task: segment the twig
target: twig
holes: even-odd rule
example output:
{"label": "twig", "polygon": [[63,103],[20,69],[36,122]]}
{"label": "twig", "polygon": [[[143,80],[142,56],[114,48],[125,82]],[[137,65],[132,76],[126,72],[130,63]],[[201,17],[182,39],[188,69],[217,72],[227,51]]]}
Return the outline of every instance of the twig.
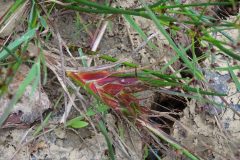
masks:
{"label": "twig", "polygon": [[23,15],[23,11],[24,9],[27,5],[28,1],[27,1],[17,10],[18,11],[14,13],[9,19],[5,25],[1,28],[0,29],[0,34],[4,33],[6,28],[10,27],[8,26],[13,27],[9,25],[12,23],[14,23],[14,20],[15,22],[18,18],[19,17]]}
{"label": "twig", "polygon": [[[63,114],[61,119],[60,122],[61,124],[65,124],[66,120],[73,105],[72,101],[69,101],[69,102],[65,108],[65,110],[64,114]],[[75,100],[76,96],[75,94],[72,94],[71,99],[72,97],[73,101]]]}
{"label": "twig", "polygon": [[80,100],[82,106],[85,112],[87,112],[87,108],[86,105],[87,103],[82,94],[80,94],[79,89],[81,87],[76,87],[73,83],[69,78],[67,78],[67,82],[71,88],[75,91],[75,93]]}
{"label": "twig", "polygon": [[108,23],[108,21],[105,21],[102,26],[100,31],[99,32],[97,37],[92,47],[91,51],[94,51],[94,53],[97,49],[100,43],[100,41],[101,41],[104,34],[106,30]]}
{"label": "twig", "polygon": [[63,6],[67,6],[72,4],[74,3],[64,3],[60,1],[54,0],[49,0],[45,1],[47,3],[52,2]]}
{"label": "twig", "polygon": [[147,38],[147,39],[140,44],[137,48],[133,50],[133,54],[135,54],[144,48],[148,43],[148,42],[159,34],[160,33],[156,32],[152,34],[148,37]]}
{"label": "twig", "polygon": [[25,142],[26,137],[31,130],[32,132],[32,128],[35,126],[32,126],[32,127],[28,129],[22,137],[19,143],[21,143],[19,144],[23,143],[24,140]]}
{"label": "twig", "polygon": [[[105,21],[102,26],[101,29],[98,34],[97,37],[92,46],[91,51],[96,52],[101,40],[102,40],[102,38],[106,30],[108,23],[108,21]],[[89,67],[92,62],[92,59],[89,59],[87,63],[88,65]]]}
{"label": "twig", "polygon": [[116,66],[122,63],[127,61],[126,57],[125,59],[122,59],[116,62],[109,64],[102,65],[100,66],[84,67],[78,67],[75,69],[71,67],[66,67],[66,71],[73,72],[89,72],[94,71],[105,70]]}
{"label": "twig", "polygon": [[54,130],[57,126],[54,126],[54,127],[48,130],[44,133],[40,134],[37,136],[32,138],[28,141],[27,141],[20,146],[19,145],[18,150],[17,148],[13,155],[10,159],[13,160],[16,155],[23,147],[24,146],[28,144],[34,140],[35,139],[43,135],[44,134],[48,133]]}
{"label": "twig", "polygon": [[[66,80],[65,69],[64,56],[62,48],[62,40],[59,32],[57,30],[57,36],[59,43],[60,54],[61,60],[61,68],[63,80],[64,85],[66,85]],[[64,113],[67,118],[66,112],[71,110],[71,105],[70,108],[68,108],[69,106],[67,104],[67,95],[65,91],[64,94],[64,103],[65,111]],[[65,118],[63,123],[65,124],[66,118]]]}

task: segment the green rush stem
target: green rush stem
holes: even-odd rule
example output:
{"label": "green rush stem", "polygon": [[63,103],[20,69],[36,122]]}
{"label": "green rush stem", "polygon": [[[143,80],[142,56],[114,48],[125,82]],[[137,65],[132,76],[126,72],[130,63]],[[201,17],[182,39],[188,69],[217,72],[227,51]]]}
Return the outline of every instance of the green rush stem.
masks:
{"label": "green rush stem", "polygon": [[[140,11],[125,9],[116,8],[98,4],[98,3],[88,1],[84,0],[66,0],[66,2],[76,2],[77,4],[65,5],[63,7],[67,9],[74,10],[82,12],[90,13],[103,14],[123,14],[137,16],[143,17],[149,19],[151,19],[149,15],[144,11]],[[174,18],[168,16],[162,15],[155,15],[158,19],[159,20],[165,22],[178,22],[178,20]],[[182,21],[182,23],[199,25],[202,23],[197,24],[196,22],[192,21]],[[88,7],[80,7],[77,5],[78,4],[86,5]],[[96,9],[91,9],[94,8]],[[166,23],[165,25],[167,25]],[[90,8],[91,7],[93,8]]]}
{"label": "green rush stem", "polygon": [[204,40],[211,43],[217,47],[219,49],[225,53],[223,54],[225,54],[239,61],[240,61],[240,55],[236,54],[235,54],[230,50],[224,47],[221,43],[221,42],[218,41],[212,37],[208,36],[204,36],[203,38],[202,36],[202,40]]}
{"label": "green rush stem", "polygon": [[[91,13],[96,13],[100,14],[98,13],[105,14],[123,14],[130,15],[139,16],[149,19],[151,18],[149,17],[148,14],[141,12],[136,12],[136,11],[120,9],[111,7],[107,7],[108,9],[99,8],[95,9],[85,8],[82,7],[69,5],[70,6],[63,6],[64,8],[78,11],[82,12]],[[160,15],[156,16],[161,20],[163,21],[167,21],[172,22],[177,21],[176,19],[166,16]]]}
{"label": "green rush stem", "polygon": [[[157,7],[161,4],[166,2],[169,0],[161,0],[159,1],[158,1],[155,3],[151,5],[149,5],[149,8],[153,8]],[[136,8],[138,9],[134,9],[134,11],[145,11],[145,8]]]}
{"label": "green rush stem", "polygon": [[[204,6],[218,6],[222,5],[221,6],[233,4],[230,2],[217,2],[201,3],[185,4],[181,4],[170,6],[158,6],[162,3],[164,2],[159,1],[161,2],[157,2],[154,4],[149,6],[149,8],[153,9],[157,8],[158,9],[166,9],[181,8],[191,7]],[[135,9],[135,11],[145,11],[145,8],[137,8],[139,9]]]}
{"label": "green rush stem", "polygon": [[192,160],[197,160],[201,159],[197,156],[193,154],[189,151],[183,147],[173,140],[170,139],[165,133],[160,130],[155,128],[151,125],[150,124],[139,119],[138,120],[143,127],[145,127],[160,138],[169,144],[170,146],[179,151],[185,155]]}
{"label": "green rush stem", "polygon": [[[101,55],[99,58],[112,62],[116,62],[119,60],[117,59],[107,55]],[[122,64],[129,67],[133,68],[137,68],[138,66],[138,65],[133,63],[127,62],[123,62]]]}

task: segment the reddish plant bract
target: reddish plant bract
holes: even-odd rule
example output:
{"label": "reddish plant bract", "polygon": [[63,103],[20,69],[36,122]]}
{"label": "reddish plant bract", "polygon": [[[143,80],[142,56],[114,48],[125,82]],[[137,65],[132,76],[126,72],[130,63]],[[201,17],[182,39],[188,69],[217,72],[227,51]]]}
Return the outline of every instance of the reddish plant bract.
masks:
{"label": "reddish plant bract", "polygon": [[122,77],[120,76],[116,73],[112,73],[105,71],[97,71],[95,72],[67,72],[68,76],[75,80],[80,82],[84,85],[88,85],[89,89],[93,91],[95,94],[99,96],[102,101],[110,107],[115,110],[119,110],[121,106],[123,106],[127,108],[131,115],[136,113],[136,111],[146,111],[140,107],[139,100],[131,93],[133,93],[144,90],[144,88],[136,77],[125,77],[127,76]]}

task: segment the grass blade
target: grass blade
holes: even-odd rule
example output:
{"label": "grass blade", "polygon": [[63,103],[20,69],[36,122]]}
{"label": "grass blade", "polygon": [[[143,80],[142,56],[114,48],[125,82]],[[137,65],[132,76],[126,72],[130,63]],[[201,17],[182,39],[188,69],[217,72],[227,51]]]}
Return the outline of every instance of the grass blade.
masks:
{"label": "grass blade", "polygon": [[123,15],[124,17],[129,23],[136,31],[144,41],[146,41],[150,48],[151,47],[153,49],[157,49],[157,48],[151,41],[147,42],[147,37],[145,33],[144,32],[134,20],[130,15]]}
{"label": "grass blade", "polygon": [[192,160],[198,160],[200,159],[191,153],[186,149],[173,140],[172,140],[169,138],[168,137],[164,132],[160,131],[160,130],[153,127],[149,124],[142,121],[143,120],[138,120],[142,125],[143,126],[144,126],[160,138],[166,142],[170,145],[175,149],[176,149],[181,152],[185,155]]}
{"label": "grass blade", "polygon": [[115,160],[114,151],[112,145],[112,143],[108,135],[108,133],[106,129],[105,125],[102,120],[101,122],[100,120],[99,125],[100,130],[105,138],[105,139],[107,143],[109,154],[111,160]]}
{"label": "grass blade", "polygon": [[186,66],[192,70],[190,71],[195,71],[194,75],[196,75],[196,79],[197,78],[201,80],[203,80],[204,79],[202,73],[195,67],[194,66],[188,59],[185,52],[184,51],[184,50],[178,48],[174,41],[173,41],[171,37],[167,32],[162,25],[159,20],[152,11],[146,4],[143,0],[141,0],[141,1],[145,8],[147,12],[155,24],[156,26],[159,30],[165,37],[168,41],[172,48],[179,56],[184,62]]}
{"label": "grass blade", "polygon": [[7,51],[9,50],[12,51],[13,51],[23,43],[27,41],[28,41],[35,36],[36,30],[37,29],[32,29],[30,30],[23,35],[18,39],[11,43],[7,46],[8,50],[7,50],[3,49],[4,50],[0,51],[0,61],[4,60],[4,59],[10,55],[11,54]]}
{"label": "grass blade", "polygon": [[231,66],[229,66],[228,70],[229,68],[229,72],[235,84],[238,91],[240,92],[240,82],[238,78],[235,74]]}
{"label": "grass blade", "polygon": [[2,17],[0,17],[0,29],[2,24],[3,25],[8,18],[14,13],[15,13],[16,10],[24,4],[25,0],[16,0],[12,6],[10,8],[6,14]]}
{"label": "grass blade", "polygon": [[27,86],[30,85],[33,80],[36,79],[36,78],[38,71],[37,63],[35,63],[32,67],[31,69],[23,81],[20,85],[16,93],[12,99],[8,104],[4,111],[4,113],[0,118],[0,126],[2,126],[2,125],[9,115],[14,106],[24,93]]}

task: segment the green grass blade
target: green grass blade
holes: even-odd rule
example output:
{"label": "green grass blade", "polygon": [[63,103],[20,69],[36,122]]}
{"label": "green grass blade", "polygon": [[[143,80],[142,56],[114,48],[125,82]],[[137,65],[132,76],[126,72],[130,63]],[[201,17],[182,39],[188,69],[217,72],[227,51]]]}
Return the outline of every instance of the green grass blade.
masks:
{"label": "green grass blade", "polygon": [[186,149],[173,140],[169,138],[169,136],[167,134],[160,130],[155,128],[151,125],[147,123],[142,122],[144,121],[139,120],[142,125],[144,126],[156,135],[161,139],[166,142],[175,149],[179,151],[185,155],[192,160],[199,160],[199,158],[198,157],[194,155]]}
{"label": "green grass blade", "polygon": [[[214,69],[218,71],[229,71],[229,67],[215,67]],[[238,65],[233,65],[235,66],[231,66],[231,70],[234,70],[232,71],[236,70],[240,70],[240,66]]]}
{"label": "green grass blade", "polygon": [[81,48],[79,48],[78,51],[79,55],[82,59],[81,60],[84,67],[90,67],[87,65],[87,61],[88,60],[84,59],[84,54]]}
{"label": "green grass blade", "polygon": [[32,5],[29,17],[28,24],[28,28],[31,29],[38,27],[37,26],[38,15],[38,11],[36,7],[36,2],[33,0],[32,1]]}
{"label": "green grass blade", "polygon": [[209,2],[205,3],[198,3],[182,4],[173,5],[169,6],[165,5],[160,6],[160,5],[153,8],[153,10],[160,9],[166,9],[181,8],[195,7],[202,6],[200,7],[211,6],[222,6],[232,4],[229,2]]}
{"label": "green grass blade", "polygon": [[195,74],[197,79],[198,77],[198,79],[203,80],[204,79],[202,74],[188,59],[186,55],[186,54],[183,49],[179,49],[175,43],[172,39],[171,37],[167,32],[162,25],[159,20],[152,11],[145,3],[143,0],[140,1],[143,3],[143,4],[147,12],[155,24],[156,26],[159,30],[165,37],[166,38],[173,49],[179,56],[184,62],[186,66],[192,70],[193,71],[195,71],[194,76]]}
{"label": "green grass blade", "polygon": [[173,57],[160,69],[161,72],[165,72],[168,67],[174,63],[179,59],[179,56],[177,55]]}
{"label": "green grass blade", "polygon": [[46,117],[43,122],[36,130],[33,134],[34,137],[38,135],[39,134],[42,129],[43,131],[43,127],[46,126],[46,123],[47,125],[52,114],[52,112],[50,112]]}
{"label": "green grass blade", "polygon": [[[111,7],[104,5],[103,5],[93,2],[85,0],[67,0],[67,2],[76,2],[80,4],[88,6],[89,7],[82,8],[84,7],[79,7],[79,6],[75,4],[74,5],[70,5],[62,6],[69,9],[76,10],[83,12],[94,13],[114,14],[126,14],[130,15],[139,16],[147,18],[149,18],[148,14],[145,13],[127,9],[123,9]],[[158,15],[158,17],[161,21],[168,22],[172,22],[177,21],[177,20],[171,17],[170,17],[163,15]],[[90,7],[94,8],[96,9],[90,9]]]}
{"label": "green grass blade", "polygon": [[221,93],[212,92],[208,91],[205,91],[199,88],[193,88],[187,85],[183,85],[182,88],[186,91],[198,93],[204,95],[220,96],[227,96],[227,94]]}
{"label": "green grass blade", "polygon": [[[35,36],[36,30],[37,29],[31,29],[19,38],[13,42],[11,43],[7,46],[8,50],[13,51],[23,43],[29,40]],[[4,60],[4,59],[10,55],[10,54],[7,50],[3,49],[4,50],[0,51],[0,61]]]}
{"label": "green grass blade", "polygon": [[231,66],[229,66],[228,70],[229,68],[229,72],[232,78],[234,83],[235,83],[237,89],[240,93],[240,83],[239,79],[235,74]]}
{"label": "green grass blade", "polygon": [[43,53],[43,49],[41,48],[40,47],[41,52],[40,50],[40,56],[39,54],[40,61],[42,65],[40,66],[42,66],[43,74],[43,80],[42,84],[45,85],[47,82],[47,77],[48,73],[47,68],[46,61],[45,57]]}
{"label": "green grass blade", "polygon": [[147,84],[152,87],[162,87],[171,86],[175,87],[180,85],[178,83],[170,82],[162,80],[152,78],[148,76],[149,77],[138,77],[138,79],[139,79]]}
{"label": "green grass blade", "polygon": [[2,25],[4,25],[5,21],[14,13],[16,12],[18,8],[22,6],[24,4],[25,0],[16,0],[7,12],[3,17],[0,17],[0,23],[1,21],[0,27],[1,29]]}
{"label": "green grass blade", "polygon": [[209,36],[206,36],[202,37],[202,39],[213,44],[214,45],[219,49],[225,53],[227,55],[233,58],[238,60],[239,62],[240,60],[240,55],[235,54],[230,50],[226,48],[222,45],[222,43],[215,39]]}
{"label": "green grass blade", "polygon": [[[135,30],[140,36],[144,41],[147,41],[147,37],[143,30],[139,27],[139,26],[130,15],[123,15],[124,17],[128,22]],[[149,42],[146,43],[150,46],[148,47],[151,47],[153,49],[157,49],[157,48],[153,43],[149,41]]]}
{"label": "green grass blade", "polygon": [[38,70],[37,65],[38,64],[34,64],[27,75],[23,81],[20,85],[17,91],[16,92],[16,93],[9,103],[8,104],[6,109],[5,107],[4,113],[0,118],[0,126],[2,126],[2,125],[10,113],[14,106],[24,93],[27,86],[31,84],[31,83],[35,78],[37,75]]}
{"label": "green grass blade", "polygon": [[108,133],[106,129],[105,124],[104,125],[103,121],[99,121],[98,125],[99,123],[99,128],[105,138],[105,139],[107,143],[108,148],[108,152],[110,157],[108,157],[112,160],[115,160],[114,151],[112,145],[112,143],[108,135]]}
{"label": "green grass blade", "polygon": [[[169,0],[159,0],[153,4],[149,5],[149,8],[155,8],[159,6],[168,1]],[[144,6],[143,8],[139,8],[133,10],[137,11],[145,11],[145,10]]]}
{"label": "green grass blade", "polygon": [[[108,55],[101,55],[99,58],[112,62],[116,62],[119,60],[116,58],[114,58]],[[138,67],[138,65],[133,63],[127,62],[123,62],[122,64],[129,67],[136,68]]]}
{"label": "green grass blade", "polygon": [[4,85],[0,85],[0,99],[2,95],[6,92],[7,92],[8,88],[8,85],[12,82],[13,78],[16,74],[16,72],[17,72],[19,68],[22,63],[22,61],[17,61],[16,63],[12,64],[11,63],[8,69],[12,71],[12,75],[7,77],[6,77]]}

